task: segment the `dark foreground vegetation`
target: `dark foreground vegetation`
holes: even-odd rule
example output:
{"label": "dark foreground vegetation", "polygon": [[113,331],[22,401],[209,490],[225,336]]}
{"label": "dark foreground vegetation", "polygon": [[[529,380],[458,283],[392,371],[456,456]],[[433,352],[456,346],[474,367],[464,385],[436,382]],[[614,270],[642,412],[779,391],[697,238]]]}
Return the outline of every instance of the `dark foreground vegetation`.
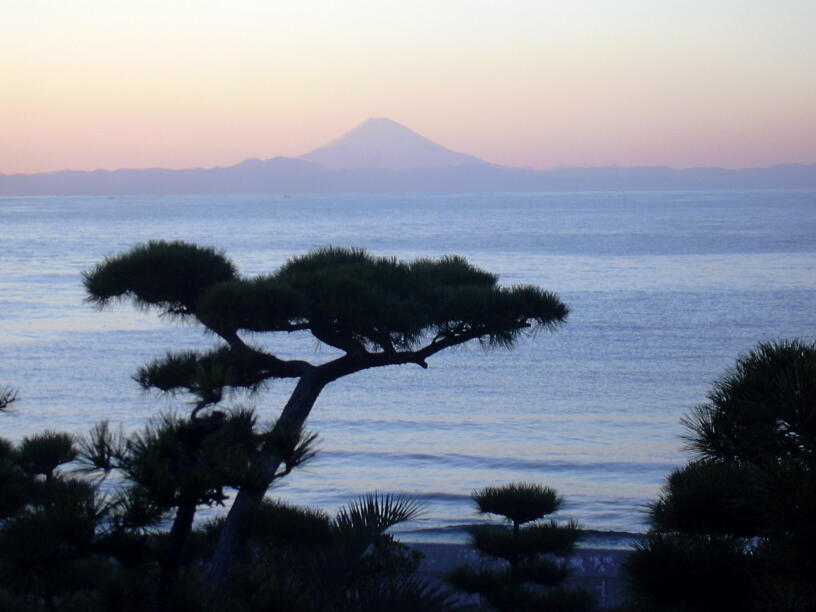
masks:
{"label": "dark foreground vegetation", "polygon": [[[336,516],[270,501],[266,491],[315,456],[315,436],[303,428],[321,389],[336,379],[367,369],[408,363],[428,367],[427,360],[442,350],[476,340],[486,346],[511,348],[522,334],[555,327],[565,320],[568,310],[554,295],[532,286],[498,287],[497,278],[456,257],[406,263],[345,249],[323,249],[291,260],[274,274],[243,278],[223,253],[186,243],[152,242],[105,261],[84,276],[89,300],[103,307],[119,299],[204,328],[218,342],[210,351],[172,353],[141,368],[134,378],[143,387],[192,397],[189,411],[158,415],[139,432],[127,434],[102,421],[81,438],[49,430],[14,443],[0,438],[0,610],[135,611],[398,611],[452,609],[455,599],[417,578],[418,556],[386,533],[391,526],[415,516],[419,508],[402,498],[373,494],[342,508]],[[651,511],[652,530],[624,566],[632,597],[626,610],[692,612],[731,610],[797,612],[816,610],[816,345],[793,341],[759,345],[714,385],[707,402],[685,420],[692,462],[672,475]],[[589,610],[594,603],[584,592],[563,588],[567,558],[581,534],[576,525],[541,521],[560,507],[561,499],[549,488],[518,483],[474,492],[478,512],[504,517],[506,524],[472,529],[472,543],[486,562],[481,568],[459,568],[448,577],[458,589],[481,595],[484,609],[507,611]],[[262,428],[253,409],[222,405],[229,390],[256,390],[275,378],[295,378],[297,386],[276,420]],[[243,339],[246,333],[305,333],[339,352],[323,364],[282,358]],[[227,516],[205,524],[195,519],[199,509],[223,504],[232,496]],[[12,388],[1,387],[0,411],[9,409],[18,397]]]}
{"label": "dark foreground vegetation", "polygon": [[[408,500],[375,494],[354,502],[334,516],[265,499],[255,507],[241,529],[248,548],[223,589],[214,590],[205,572],[225,520],[194,524],[196,510],[224,502],[226,491],[253,483],[252,457],[265,444],[281,458],[273,480],[285,477],[313,456],[315,435],[279,426],[258,427],[253,410],[235,408],[196,416],[160,415],[139,432],[126,436],[103,421],[82,437],[47,431],[14,444],[0,438],[0,610],[127,611],[131,610],[282,611],[455,610],[459,600],[417,578],[418,555],[389,536],[387,528],[416,515],[418,508]],[[786,341],[758,345],[713,385],[708,401],[684,420],[692,462],[673,473],[651,511],[652,528],[645,542],[630,555],[623,568],[632,595],[622,612],[708,612],[728,610],[799,612],[816,610],[816,566],[812,554],[816,540],[816,344]],[[562,500],[548,487],[517,483],[474,492],[478,512],[504,517],[506,524],[473,528],[472,543],[485,560],[481,566],[457,568],[448,578],[452,586],[482,596],[482,604],[469,610],[589,610],[593,604],[588,594],[562,587],[567,559],[581,533],[574,524],[540,521],[558,508]],[[0,410],[10,410],[18,396],[12,388],[0,389]]]}
{"label": "dark foreground vegetation", "polygon": [[[401,498],[372,494],[343,507],[336,516],[265,500],[258,506],[245,526],[249,552],[225,590],[216,599],[202,572],[214,549],[224,519],[193,526],[195,509],[223,501],[223,488],[248,478],[245,454],[268,440],[269,432],[257,431],[251,411],[236,411],[215,431],[201,437],[195,424],[165,414],[132,437],[116,434],[103,422],[82,439],[52,431],[26,438],[16,445],[0,440],[0,610],[102,612],[161,610],[235,611],[448,610],[448,597],[413,576],[420,558],[385,532],[388,528],[417,514],[418,506]],[[309,459],[312,436],[275,440],[289,470]],[[109,474],[119,482],[105,488],[102,474]]]}
{"label": "dark foreground vegetation", "polygon": [[624,567],[633,592],[632,610],[695,612],[734,610],[765,612],[803,612],[816,610],[816,399],[816,344],[794,341],[762,344],[737,360],[736,365],[714,384],[707,401],[684,420],[692,462],[670,476],[662,494],[650,509],[652,528],[645,543],[630,556]]}
{"label": "dark foreground vegetation", "polygon": [[[256,507],[244,527],[248,554],[236,567],[225,588],[215,591],[206,579],[206,567],[225,519],[193,524],[197,509],[222,502],[226,486],[236,486],[252,475],[246,472],[247,454],[277,435],[275,427],[259,429],[250,410],[236,410],[214,429],[166,413],[132,436],[125,436],[102,421],[83,437],[47,431],[13,444],[0,438],[0,610],[118,612],[151,610],[221,612],[317,612],[437,611],[465,609],[450,590],[426,582],[416,574],[421,556],[386,533],[390,527],[416,516],[421,509],[408,499],[373,493],[342,507],[333,518],[322,512],[266,499]],[[474,492],[479,511],[505,517],[507,525],[486,525],[472,529],[473,544],[487,560],[481,568],[460,567],[448,579],[461,590],[482,595],[485,603],[467,610],[579,612],[593,608],[593,599],[586,592],[559,587],[570,571],[564,561],[581,535],[577,525],[538,521],[558,508],[562,501],[551,488],[520,483]],[[314,434],[274,440],[286,466],[277,477],[281,478],[313,457]]]}

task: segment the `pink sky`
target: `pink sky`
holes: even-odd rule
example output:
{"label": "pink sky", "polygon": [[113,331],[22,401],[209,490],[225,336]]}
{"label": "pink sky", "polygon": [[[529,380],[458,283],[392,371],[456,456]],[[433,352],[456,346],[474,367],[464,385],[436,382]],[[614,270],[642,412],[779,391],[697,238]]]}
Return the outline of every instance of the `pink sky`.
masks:
{"label": "pink sky", "polygon": [[119,0],[13,0],[3,6],[0,43],[0,173],[127,167],[204,167],[233,164],[250,157],[297,156],[326,143],[372,115],[391,118],[445,146],[500,164],[544,168],[560,165],[642,165],[747,167],[789,163],[816,163],[816,4],[810,0],[674,2],[594,0],[560,4],[521,0],[505,3],[468,0],[425,2],[303,0],[296,5],[256,1],[126,2]]}

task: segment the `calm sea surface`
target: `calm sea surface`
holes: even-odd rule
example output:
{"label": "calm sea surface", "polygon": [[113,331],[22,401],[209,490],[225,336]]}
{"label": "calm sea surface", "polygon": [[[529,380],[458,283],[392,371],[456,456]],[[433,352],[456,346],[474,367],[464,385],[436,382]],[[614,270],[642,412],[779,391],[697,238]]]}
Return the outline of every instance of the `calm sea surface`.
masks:
{"label": "calm sea surface", "polygon": [[[182,239],[220,247],[249,275],[273,270],[291,256],[325,245],[360,246],[379,254],[408,258],[456,253],[501,276],[502,283],[533,283],[557,292],[572,309],[568,324],[557,332],[524,340],[516,351],[483,352],[477,345],[435,356],[429,370],[406,366],[361,373],[332,384],[320,397],[308,425],[321,436],[319,459],[291,476],[275,493],[291,501],[332,509],[370,490],[408,493],[426,502],[426,515],[408,528],[440,530],[476,520],[468,496],[474,488],[521,479],[555,486],[568,500],[560,516],[576,518],[591,530],[643,531],[644,509],[671,470],[684,462],[679,417],[704,400],[709,384],[742,352],[761,340],[816,337],[816,192],[759,192],[685,192],[430,196],[267,196],[75,198],[0,198],[0,383],[18,388],[21,398],[13,414],[0,416],[1,434],[14,440],[47,428],[81,433],[103,417],[132,431],[162,409],[186,409],[185,399],[143,394],[130,377],[139,365],[172,349],[209,347],[213,341],[197,328],[178,326],[124,306],[99,312],[84,304],[80,273],[100,260],[149,239]],[[325,361],[335,354],[304,334],[252,339],[286,356]],[[232,402],[256,406],[264,419],[275,417],[293,386],[285,380],[256,395],[234,397]]]}

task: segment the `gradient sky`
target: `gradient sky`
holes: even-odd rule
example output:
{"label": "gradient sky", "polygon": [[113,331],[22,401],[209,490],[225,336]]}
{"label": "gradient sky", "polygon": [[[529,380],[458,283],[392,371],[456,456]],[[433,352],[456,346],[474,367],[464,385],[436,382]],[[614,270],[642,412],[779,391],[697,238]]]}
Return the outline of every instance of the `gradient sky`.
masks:
{"label": "gradient sky", "polygon": [[619,0],[615,1],[347,0],[189,0],[0,0],[0,173],[127,167],[204,167],[233,164],[250,157],[298,156],[341,135],[370,116],[389,117],[446,146],[493,162],[542,169],[560,165],[644,165],[746,167],[790,163],[816,163],[816,0]]}

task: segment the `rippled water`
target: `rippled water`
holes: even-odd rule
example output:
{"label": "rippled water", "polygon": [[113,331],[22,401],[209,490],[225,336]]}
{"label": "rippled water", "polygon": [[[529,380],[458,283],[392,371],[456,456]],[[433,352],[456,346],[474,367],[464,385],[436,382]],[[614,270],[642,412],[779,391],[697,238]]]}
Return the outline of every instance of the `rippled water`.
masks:
{"label": "rippled water", "polygon": [[[290,256],[327,244],[365,247],[376,253],[408,258],[457,253],[500,275],[503,283],[534,283],[557,292],[572,310],[568,324],[559,332],[525,340],[516,351],[483,352],[477,345],[435,356],[428,371],[406,366],[361,373],[331,384],[319,399],[308,425],[321,435],[321,455],[312,465],[290,476],[277,493],[293,501],[333,508],[371,489],[411,493],[427,503],[426,515],[410,528],[441,528],[475,520],[468,496],[474,488],[521,479],[553,485],[568,499],[561,516],[576,518],[591,529],[637,531],[644,529],[643,509],[671,469],[683,462],[680,416],[704,399],[708,385],[742,352],[761,340],[816,336],[816,192],[679,192],[437,196],[147,197],[119,198],[0,198],[0,383],[18,387],[21,399],[13,414],[0,417],[3,435],[16,439],[46,428],[83,432],[103,416],[132,430],[161,409],[185,407],[184,400],[142,394],[130,377],[139,365],[174,348],[207,348],[212,340],[193,327],[178,327],[125,306],[99,313],[84,303],[79,274],[102,258],[149,239],[183,239],[222,247],[246,275],[273,270]],[[329,360],[333,353],[304,334],[275,339],[253,338],[289,357]],[[264,419],[276,415],[293,385],[284,380],[253,397],[237,397],[234,401],[257,406]]]}

